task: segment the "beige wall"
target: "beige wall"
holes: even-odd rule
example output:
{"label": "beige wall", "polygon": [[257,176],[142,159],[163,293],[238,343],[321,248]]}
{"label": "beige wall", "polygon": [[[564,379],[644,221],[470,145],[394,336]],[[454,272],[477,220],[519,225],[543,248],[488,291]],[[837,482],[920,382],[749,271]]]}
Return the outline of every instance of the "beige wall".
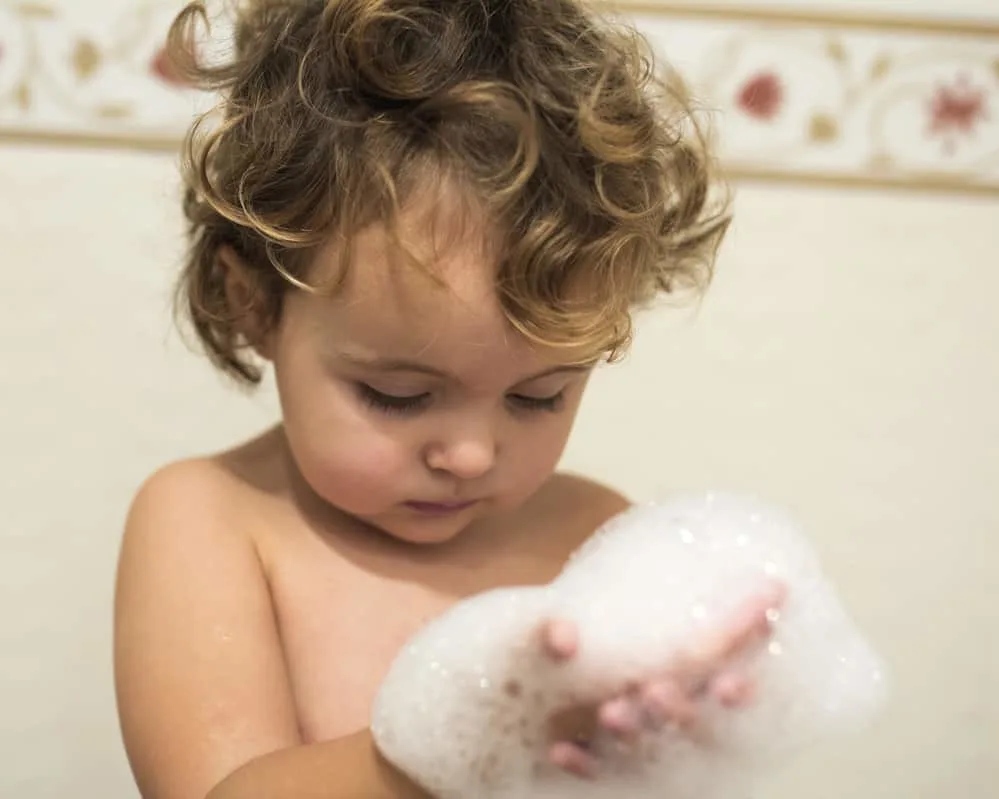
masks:
{"label": "beige wall", "polygon": [[[999,317],[993,311],[999,291],[999,194],[970,195],[739,184],[736,224],[723,252],[716,286],[698,312],[645,316],[632,357],[597,376],[564,465],[601,477],[641,500],[688,488],[714,487],[756,491],[793,509],[805,521],[851,609],[890,661],[893,699],[874,730],[796,766],[764,797],[824,799],[985,799],[999,782],[999,627],[994,598],[999,587],[999,514],[993,492],[999,476]],[[271,390],[253,399],[227,389],[198,358],[187,352],[170,327],[167,292],[180,251],[174,163],[166,154],[0,145],[0,232],[5,312],[0,317],[0,481],[7,518],[0,543],[0,794],[25,799],[73,796],[136,797],[118,741],[110,671],[110,608],[114,562],[124,509],[138,481],[160,462],[248,435],[275,416]],[[962,5],[965,12],[996,12],[981,2]]]}
{"label": "beige wall", "polygon": [[187,452],[211,448],[250,431],[271,417],[265,404],[230,393],[171,335],[167,291],[178,250],[179,219],[173,202],[170,158],[42,149],[0,148],[0,235],[3,241],[4,311],[0,319],[3,370],[0,379],[0,474],[6,518],[0,548],[0,796],[32,799],[76,796],[115,799],[136,796],[121,753],[111,691],[110,616],[114,562],[126,504],[138,481],[159,463]]}
{"label": "beige wall", "polygon": [[568,461],[621,484],[642,498],[681,488],[720,486],[751,490],[788,505],[808,524],[847,602],[889,660],[893,686],[892,702],[873,733],[849,741],[842,751],[796,770],[784,789],[764,796],[808,799],[985,796],[999,783],[999,618],[995,610],[999,573],[999,513],[994,500],[999,471],[999,424],[994,410],[999,399],[999,317],[993,312],[999,277],[993,266],[999,242],[999,201],[746,186],[739,191],[737,223],[722,259],[716,287],[698,314],[681,322],[665,314],[647,320],[631,360],[596,383]]}

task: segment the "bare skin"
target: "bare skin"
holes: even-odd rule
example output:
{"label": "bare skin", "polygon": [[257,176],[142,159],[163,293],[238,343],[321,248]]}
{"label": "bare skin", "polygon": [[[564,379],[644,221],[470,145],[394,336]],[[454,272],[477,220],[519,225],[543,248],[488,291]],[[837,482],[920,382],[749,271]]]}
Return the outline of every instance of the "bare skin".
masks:
{"label": "bare skin", "polygon": [[[501,586],[545,584],[559,573],[569,555],[602,524],[629,504],[617,493],[587,480],[554,474],[592,370],[592,355],[537,345],[513,331],[497,296],[488,236],[458,237],[442,246],[416,205],[402,229],[414,252],[433,255],[445,287],[414,270],[399,269],[392,239],[379,224],[358,233],[353,249],[357,265],[337,294],[289,291],[276,324],[247,320],[247,335],[273,368],[282,410],[282,426],[226,453],[167,466],[144,484],[130,510],[120,560],[115,619],[115,659],[120,718],[130,761],[144,799],[314,799],[414,799],[423,793],[379,759],[367,731],[373,698],[400,646],[425,624],[467,596]],[[627,741],[660,723],[675,722],[697,735],[696,710],[707,695],[737,706],[751,690],[728,662],[766,633],[764,612],[774,597],[762,597],[690,649],[680,663],[666,663],[647,685],[623,686],[594,707],[565,708],[551,721],[551,761],[581,778],[598,776],[598,762],[584,744],[601,725]],[[555,618],[538,630],[537,645],[556,661],[574,658],[579,644],[572,626]],[[233,297],[250,294],[253,284],[234,250],[221,250],[219,256]],[[335,241],[315,255],[313,269],[321,276],[335,269],[341,254]],[[427,207],[446,222],[447,196]]]}
{"label": "bare skin", "polygon": [[506,585],[545,584],[557,575],[569,554],[603,521],[626,506],[617,494],[580,478],[555,475],[522,507],[501,517],[485,519],[453,541],[432,547],[414,547],[343,520],[332,530],[318,508],[317,518],[288,520],[261,529],[256,538],[274,600],[304,740],[313,741],[337,737],[367,726],[372,700],[386,670],[406,639],[456,602],[475,593]]}
{"label": "bare skin", "polygon": [[[569,554],[605,520],[627,506],[617,493],[580,478],[554,475],[520,510],[484,521],[451,542],[427,548],[407,545],[311,504],[288,468],[279,430],[219,457],[177,464],[154,476],[138,497],[126,535],[118,594],[118,691],[124,707],[123,724],[139,786],[145,797],[202,797],[246,762],[274,751],[347,737],[367,728],[373,698],[395,654],[410,635],[463,597],[502,585],[546,583],[557,575]],[[724,669],[727,660],[765,635],[765,609],[775,602],[771,596],[752,606],[712,639],[695,645],[686,664],[665,664],[663,677],[645,686],[626,686],[599,707],[568,708],[552,721],[551,760],[582,778],[597,777],[600,765],[581,743],[601,724],[627,741],[672,720],[694,727],[698,698],[707,690],[734,706],[748,700],[751,686]],[[554,619],[539,632],[539,645],[557,661],[575,656],[577,644],[572,626]],[[163,585],[179,573],[185,575],[175,592]]]}
{"label": "bare skin", "polygon": [[[662,671],[642,683],[628,686],[599,704],[567,708],[551,719],[549,729],[549,759],[556,765],[581,778],[592,779],[599,777],[600,761],[589,744],[599,730],[610,732],[620,747],[635,747],[645,734],[653,734],[670,724],[681,729],[694,740],[710,746],[710,732],[701,723],[701,708],[706,701],[713,701],[735,711],[753,700],[754,684],[731,663],[764,642],[769,634],[768,611],[780,606],[784,598],[783,588],[774,582],[735,612],[719,628],[692,642],[690,648],[674,662],[664,665]],[[555,618],[544,623],[540,631],[540,646],[554,662],[566,662],[578,654],[578,636],[573,624]]]}
{"label": "bare skin", "polygon": [[556,575],[570,550],[625,503],[616,493],[576,478],[554,476],[518,511],[484,520],[452,541],[430,547],[408,545],[310,502],[291,475],[278,431],[219,457],[176,463],[149,479],[133,505],[123,543],[116,606],[116,676],[125,741],[143,797],[203,797],[237,768],[270,752],[349,736],[367,727],[373,696],[394,655],[410,635],[461,598],[503,584],[543,583]]}

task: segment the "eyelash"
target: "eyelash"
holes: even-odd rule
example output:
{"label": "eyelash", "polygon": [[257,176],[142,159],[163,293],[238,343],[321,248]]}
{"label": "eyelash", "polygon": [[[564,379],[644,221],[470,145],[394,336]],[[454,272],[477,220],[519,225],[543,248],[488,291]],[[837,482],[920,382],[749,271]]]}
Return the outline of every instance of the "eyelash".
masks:
{"label": "eyelash", "polygon": [[550,397],[533,397],[521,395],[509,395],[508,399],[518,405],[520,409],[528,411],[555,412],[561,409],[564,398],[564,390]]}
{"label": "eyelash", "polygon": [[391,414],[403,414],[412,413],[421,409],[430,398],[429,393],[407,396],[397,396],[383,393],[364,383],[358,383],[358,387],[362,400],[371,407],[384,413]]}
{"label": "eyelash", "polygon": [[[364,383],[357,383],[362,400],[371,407],[386,414],[413,414],[422,409],[432,397],[429,393],[406,396],[399,396],[383,393]],[[513,394],[508,396],[508,400],[515,404],[519,410],[534,412],[556,412],[561,409],[564,399],[564,390],[550,397],[535,397]]]}

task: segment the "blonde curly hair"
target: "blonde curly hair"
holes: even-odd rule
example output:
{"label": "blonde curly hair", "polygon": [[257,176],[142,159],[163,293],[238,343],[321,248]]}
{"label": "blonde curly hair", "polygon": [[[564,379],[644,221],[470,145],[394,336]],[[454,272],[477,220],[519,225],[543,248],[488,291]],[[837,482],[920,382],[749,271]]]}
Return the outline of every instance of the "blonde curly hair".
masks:
{"label": "blonde curly hair", "polygon": [[[198,26],[209,24],[204,2],[189,3],[171,25],[167,51],[176,69],[197,87],[220,93],[220,106],[194,123],[184,144],[185,211],[191,243],[176,295],[213,363],[236,379],[253,385],[261,379],[244,322],[251,311],[267,325],[277,323],[286,291],[308,289],[308,267],[316,249],[336,236],[348,247],[351,236],[368,223],[395,224],[400,208],[430,172],[448,175],[468,191],[500,234],[495,288],[510,324],[537,342],[581,348],[611,360],[626,349],[632,334],[632,310],[663,292],[706,287],[728,219],[726,202],[715,203],[713,163],[689,97],[676,75],[658,75],[648,42],[624,24],[609,22],[577,0],[249,0],[236,8],[233,57],[218,66],[198,62]],[[256,297],[251,307],[234,307],[219,252],[229,246],[248,266]]]}

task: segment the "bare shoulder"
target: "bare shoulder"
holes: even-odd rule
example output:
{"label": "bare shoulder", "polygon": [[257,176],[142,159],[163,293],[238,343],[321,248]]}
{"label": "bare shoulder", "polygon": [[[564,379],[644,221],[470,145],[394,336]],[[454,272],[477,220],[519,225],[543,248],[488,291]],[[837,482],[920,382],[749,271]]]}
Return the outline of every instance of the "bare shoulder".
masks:
{"label": "bare shoulder", "polygon": [[617,489],[587,477],[575,474],[561,472],[554,475],[549,482],[548,488],[556,502],[566,503],[568,507],[575,507],[582,516],[596,520],[598,525],[629,507],[632,503]]}
{"label": "bare shoulder", "polygon": [[550,527],[559,531],[558,537],[561,547],[566,554],[582,543],[607,521],[625,511],[632,503],[618,490],[587,477],[568,473],[557,473],[551,477],[532,503],[532,510],[539,518],[551,521]]}
{"label": "bare shoulder", "polygon": [[152,516],[198,513],[218,513],[224,509],[233,495],[239,493],[239,484],[230,471],[221,464],[217,458],[204,457],[188,459],[174,462],[160,468],[144,480],[136,493],[129,511],[129,529],[134,528],[133,521],[147,521]]}
{"label": "bare shoulder", "polygon": [[115,678],[119,713],[127,753],[142,795],[174,799],[205,795],[213,786],[248,760],[297,743],[298,732],[266,578],[252,535],[246,529],[248,497],[256,490],[217,457],[180,461],[158,470],[143,483],[130,506],[119,558],[115,602]]}
{"label": "bare shoulder", "polygon": [[248,528],[239,521],[246,519],[255,499],[262,498],[274,487],[274,436],[268,433],[242,445],[211,456],[184,459],[163,466],[144,480],[136,493],[129,510],[126,535],[145,535],[143,531],[159,529],[171,522],[184,524],[174,534],[183,535],[194,526],[201,537],[208,529],[215,535],[248,535]]}
{"label": "bare shoulder", "polygon": [[132,566],[134,556],[156,552],[161,556],[166,552],[172,552],[179,556],[195,557],[224,542],[228,546],[253,547],[248,533],[238,521],[237,509],[245,505],[247,489],[214,458],[197,458],[175,462],[160,468],[144,480],[137,491],[128,510],[122,545],[122,566]]}

